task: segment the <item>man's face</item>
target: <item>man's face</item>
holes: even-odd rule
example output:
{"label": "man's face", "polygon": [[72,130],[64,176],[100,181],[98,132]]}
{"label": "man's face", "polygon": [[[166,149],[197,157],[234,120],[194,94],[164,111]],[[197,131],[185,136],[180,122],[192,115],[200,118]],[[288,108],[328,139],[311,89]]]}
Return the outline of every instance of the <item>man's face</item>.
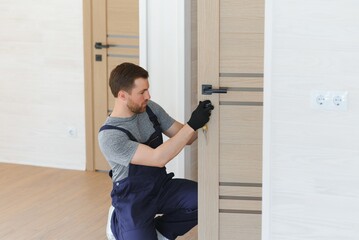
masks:
{"label": "man's face", "polygon": [[151,97],[149,91],[149,84],[147,79],[141,78],[139,78],[134,81],[134,86],[130,94],[128,94],[127,105],[127,106],[132,112],[137,114],[140,113],[145,112],[146,108],[148,102]]}

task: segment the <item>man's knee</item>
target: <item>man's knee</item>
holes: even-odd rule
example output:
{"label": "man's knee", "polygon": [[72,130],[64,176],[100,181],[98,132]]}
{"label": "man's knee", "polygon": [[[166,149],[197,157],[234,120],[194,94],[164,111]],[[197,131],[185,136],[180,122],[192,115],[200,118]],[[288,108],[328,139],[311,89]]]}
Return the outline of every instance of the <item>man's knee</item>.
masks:
{"label": "man's knee", "polygon": [[186,201],[186,208],[194,211],[198,209],[198,187],[196,182],[191,181],[189,184],[188,189],[187,187],[185,195]]}

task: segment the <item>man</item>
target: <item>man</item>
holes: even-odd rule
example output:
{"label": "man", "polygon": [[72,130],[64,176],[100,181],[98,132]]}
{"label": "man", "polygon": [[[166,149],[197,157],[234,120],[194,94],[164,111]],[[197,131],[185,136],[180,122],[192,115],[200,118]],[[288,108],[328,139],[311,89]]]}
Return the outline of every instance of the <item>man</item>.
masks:
{"label": "man", "polygon": [[[150,100],[148,76],[148,72],[139,66],[131,63],[123,63],[115,68],[111,73],[109,83],[115,102],[113,111],[100,130],[98,138],[101,150],[111,167],[110,175],[113,182],[113,189],[111,193],[113,207],[109,211],[110,222],[108,234],[108,238],[123,240],[143,240],[174,239],[184,234],[197,225],[197,183],[186,179],[173,179],[174,174],[166,172],[165,165],[175,157],[187,144],[191,144],[197,137],[196,130],[202,127],[208,122],[213,107],[209,100],[199,103],[198,107],[194,110],[189,121],[184,125],[174,120],[157,104]],[[169,140],[163,143],[162,133],[168,136]]]}

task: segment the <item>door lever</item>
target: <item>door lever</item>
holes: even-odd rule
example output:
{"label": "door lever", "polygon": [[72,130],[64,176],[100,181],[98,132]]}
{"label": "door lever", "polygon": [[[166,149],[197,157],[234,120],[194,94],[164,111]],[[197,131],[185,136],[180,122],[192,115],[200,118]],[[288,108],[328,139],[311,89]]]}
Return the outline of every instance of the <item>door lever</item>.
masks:
{"label": "door lever", "polygon": [[94,48],[95,46],[95,49],[109,48],[111,46],[109,45],[102,45],[102,43],[100,42],[96,42]]}
{"label": "door lever", "polygon": [[203,84],[202,87],[202,95],[211,95],[213,93],[218,93],[220,94],[227,93],[228,88],[221,87],[218,89],[214,89],[213,90],[212,85],[207,84]]}

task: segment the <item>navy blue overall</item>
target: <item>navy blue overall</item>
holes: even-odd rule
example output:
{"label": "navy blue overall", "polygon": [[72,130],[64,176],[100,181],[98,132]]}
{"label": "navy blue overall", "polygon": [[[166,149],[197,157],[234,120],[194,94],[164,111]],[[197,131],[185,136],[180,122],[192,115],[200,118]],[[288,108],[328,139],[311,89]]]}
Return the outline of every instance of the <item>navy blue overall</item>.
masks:
{"label": "navy blue overall", "polygon": [[[115,209],[112,216],[111,223],[111,228],[113,233],[117,240],[157,240],[156,228],[163,236],[169,239],[173,239],[184,234],[197,225],[197,211],[198,207],[197,192],[197,183],[186,179],[173,179],[174,173],[166,173],[166,168],[152,167],[139,165],[135,165],[130,163],[128,177],[119,181],[113,183],[113,189],[111,193],[112,203]],[[155,131],[144,144],[145,144],[155,149],[163,143],[162,130],[156,116],[148,106],[146,111],[153,126]],[[126,133],[131,140],[138,142],[128,130],[110,125],[105,125],[99,130],[116,129]],[[158,213],[162,215],[155,218]]]}

